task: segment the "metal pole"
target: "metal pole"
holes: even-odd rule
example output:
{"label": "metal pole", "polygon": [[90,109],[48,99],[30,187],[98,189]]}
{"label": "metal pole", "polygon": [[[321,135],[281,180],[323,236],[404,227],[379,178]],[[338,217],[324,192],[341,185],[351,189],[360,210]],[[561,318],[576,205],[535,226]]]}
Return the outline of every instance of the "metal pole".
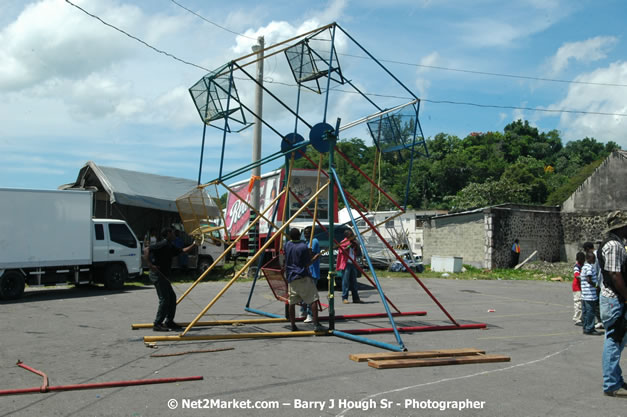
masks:
{"label": "metal pole", "polygon": [[[261,160],[262,126],[263,95],[264,53],[264,36],[258,37],[258,44],[252,47],[253,51],[258,52],[257,71],[257,80],[255,98],[255,122],[253,136],[252,163]],[[252,192],[252,206],[259,212],[260,198],[260,191],[259,182],[255,182]],[[252,175],[260,177],[261,173],[260,166],[255,166],[252,171]]]}
{"label": "metal pole", "polygon": [[[257,52],[258,56],[257,63],[257,80],[255,96],[255,112],[254,117],[255,121],[253,135],[252,158],[252,163],[258,162],[261,158],[262,131],[263,88],[264,58],[264,36],[258,37],[258,44],[252,47],[253,52]],[[252,170],[251,174],[252,188],[250,196],[250,201],[252,209],[250,211],[250,219],[253,220],[260,208],[260,184],[261,170],[260,165],[255,165]],[[255,227],[251,228],[249,235],[249,257],[251,257],[257,252],[260,227],[258,223]],[[249,277],[256,274],[256,268],[252,267],[248,272]]]}
{"label": "metal pole", "polygon": [[203,122],[203,132],[201,149],[200,160],[198,178],[198,185],[202,184],[201,183],[201,176],[202,172],[203,158],[205,142],[206,130],[207,124]]}

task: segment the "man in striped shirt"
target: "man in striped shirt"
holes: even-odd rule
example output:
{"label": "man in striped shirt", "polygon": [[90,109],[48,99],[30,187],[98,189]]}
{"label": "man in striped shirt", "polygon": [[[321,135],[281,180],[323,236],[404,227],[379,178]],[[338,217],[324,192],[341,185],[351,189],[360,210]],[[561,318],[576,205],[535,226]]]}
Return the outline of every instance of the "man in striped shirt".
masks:
{"label": "man in striped shirt", "polygon": [[601,288],[600,303],[601,318],[606,329],[602,361],[603,371],[603,390],[605,395],[627,397],[627,385],[624,381],[620,364],[621,354],[625,345],[625,328],[627,324],[625,316],[625,302],[627,298],[627,285],[625,281],[626,273],[627,252],[625,248],[625,238],[627,238],[627,213],[620,211],[614,211],[608,215],[607,220],[608,226],[606,230],[608,236],[601,245],[598,255],[599,261],[603,276]]}
{"label": "man in striped shirt", "polygon": [[596,331],[594,325],[596,306],[598,302],[597,292],[596,290],[597,276],[595,267],[596,259],[594,252],[588,252],[586,255],[586,261],[581,270],[580,278],[581,280],[581,292],[583,304],[583,333],[587,335],[603,335],[603,333]]}

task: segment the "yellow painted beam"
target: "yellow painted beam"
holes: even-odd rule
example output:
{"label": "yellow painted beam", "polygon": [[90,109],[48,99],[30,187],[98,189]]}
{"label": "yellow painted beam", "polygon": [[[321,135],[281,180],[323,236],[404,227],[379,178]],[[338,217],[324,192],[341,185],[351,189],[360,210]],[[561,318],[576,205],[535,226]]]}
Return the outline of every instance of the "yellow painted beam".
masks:
{"label": "yellow painted beam", "polygon": [[[200,321],[194,324],[197,326],[219,326],[223,325],[246,324],[256,324],[277,323],[281,323],[289,321],[285,318],[261,318],[259,319],[226,320],[206,321]],[[148,328],[152,328],[154,324],[150,323],[138,323],[130,325],[133,330]],[[185,327],[189,325],[189,322],[176,322],[180,325]]]}
{"label": "yellow painted beam", "polygon": [[235,339],[258,338],[269,338],[292,337],[300,337],[318,335],[326,335],[330,334],[328,330],[322,332],[308,331],[297,331],[250,333],[211,335],[204,335],[192,336],[188,335],[156,336],[144,336],[144,342],[148,343],[162,341],[197,341],[220,340]]}

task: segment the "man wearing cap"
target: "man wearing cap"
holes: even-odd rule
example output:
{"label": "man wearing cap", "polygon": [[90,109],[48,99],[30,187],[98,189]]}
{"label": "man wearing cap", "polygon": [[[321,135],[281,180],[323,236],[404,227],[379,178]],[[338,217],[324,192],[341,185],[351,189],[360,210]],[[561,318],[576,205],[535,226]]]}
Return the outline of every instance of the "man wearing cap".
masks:
{"label": "man wearing cap", "polygon": [[607,217],[607,238],[601,243],[599,251],[599,263],[603,276],[601,283],[600,306],[601,319],[606,330],[604,344],[602,360],[603,374],[603,390],[605,395],[627,397],[627,385],[623,378],[620,364],[621,354],[626,343],[625,330],[627,323],[625,316],[626,310],[625,303],[627,299],[627,285],[625,281],[627,274],[627,252],[625,248],[625,240],[627,236],[627,213],[620,211],[613,211]]}

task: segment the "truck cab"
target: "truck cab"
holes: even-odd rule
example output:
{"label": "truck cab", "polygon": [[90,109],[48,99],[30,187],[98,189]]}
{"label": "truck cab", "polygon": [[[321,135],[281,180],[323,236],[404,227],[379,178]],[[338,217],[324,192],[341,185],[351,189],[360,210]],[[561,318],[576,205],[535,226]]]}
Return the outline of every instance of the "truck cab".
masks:
{"label": "truck cab", "polygon": [[120,289],[129,276],[133,277],[141,274],[141,246],[133,232],[124,221],[112,219],[92,219],[92,250],[93,270],[96,275],[100,277],[99,281],[103,283],[108,289]]}

